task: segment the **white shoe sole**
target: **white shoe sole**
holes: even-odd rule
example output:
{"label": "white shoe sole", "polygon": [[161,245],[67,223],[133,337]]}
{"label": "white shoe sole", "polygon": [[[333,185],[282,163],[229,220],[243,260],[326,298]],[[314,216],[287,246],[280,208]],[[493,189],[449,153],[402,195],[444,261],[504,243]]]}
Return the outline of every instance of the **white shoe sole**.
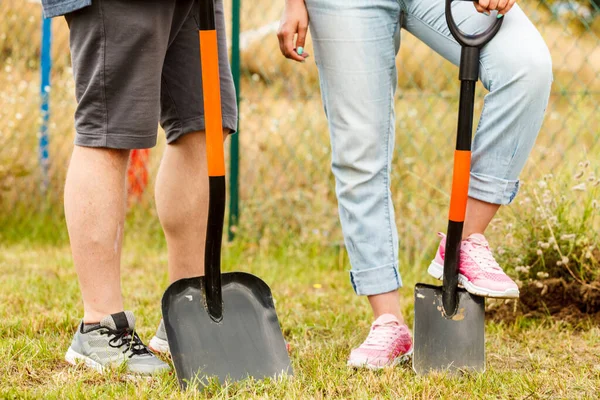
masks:
{"label": "white shoe sole", "polygon": [[156,353],[163,353],[170,354],[170,350],[169,348],[168,341],[161,339],[156,336],[154,336],[150,341],[148,347],[153,351]]}
{"label": "white shoe sole", "polygon": [[380,370],[386,368],[393,367],[408,361],[414,352],[412,347],[408,352],[399,357],[398,357],[388,364],[381,366],[369,364],[368,361],[364,362],[360,362],[356,361],[348,360],[347,365],[348,367],[357,368],[364,368],[375,371],[376,370]]}
{"label": "white shoe sole", "polygon": [[[508,289],[504,291],[496,291],[474,285],[463,275],[459,273],[458,278],[459,285],[463,286],[469,293],[485,297],[496,298],[519,298],[519,289]],[[439,280],[443,280],[443,266],[434,261],[431,262],[427,272],[433,277]]]}
{"label": "white shoe sole", "polygon": [[65,356],[65,360],[72,365],[76,365],[80,362],[83,362],[86,366],[95,370],[98,372],[102,373],[104,372],[104,368],[101,364],[94,360],[90,358],[80,354],[74,351],[70,346]]}

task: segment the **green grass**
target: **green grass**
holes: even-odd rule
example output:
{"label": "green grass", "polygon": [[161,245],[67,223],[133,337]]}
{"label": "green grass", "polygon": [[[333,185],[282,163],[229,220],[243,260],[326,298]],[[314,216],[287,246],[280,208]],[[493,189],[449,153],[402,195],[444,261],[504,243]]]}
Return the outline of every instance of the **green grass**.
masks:
{"label": "green grass", "polygon": [[[511,324],[487,322],[487,370],[484,374],[450,377],[442,375],[416,377],[407,365],[379,372],[353,371],[344,366],[349,350],[365,338],[371,318],[367,302],[353,293],[348,280],[347,260],[338,248],[314,245],[300,247],[293,244],[282,246],[247,244],[240,241],[225,247],[224,264],[226,269],[249,271],[262,277],[272,288],[280,321],[286,338],[291,344],[295,378],[275,382],[244,382],[224,387],[212,386],[204,393],[180,393],[173,373],[149,379],[129,380],[120,370],[100,375],[80,367],[69,366],[62,359],[81,314],[79,290],[68,247],[0,246],[0,275],[4,276],[0,300],[0,398],[257,398],[457,398],[511,398],[597,398],[597,390],[600,386],[600,329],[590,324],[583,330],[550,319],[534,320],[520,318]],[[146,341],[151,337],[160,318],[159,301],[167,284],[165,252],[136,240],[126,240],[122,278],[126,308],[136,312],[139,335]],[[401,266],[407,288],[401,290],[405,314],[412,322],[412,287],[416,281],[425,280],[425,264]]]}

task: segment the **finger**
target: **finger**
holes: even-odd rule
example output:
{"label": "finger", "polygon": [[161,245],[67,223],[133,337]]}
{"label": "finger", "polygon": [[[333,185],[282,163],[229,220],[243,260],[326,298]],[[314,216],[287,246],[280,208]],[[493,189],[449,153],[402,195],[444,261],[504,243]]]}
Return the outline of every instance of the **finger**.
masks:
{"label": "finger", "polygon": [[499,0],[490,0],[487,9],[490,11],[495,10],[497,9],[498,1]]}
{"label": "finger", "polygon": [[478,6],[483,10],[487,11],[489,9],[488,5],[489,7],[490,0],[479,0],[478,2]]}
{"label": "finger", "polygon": [[295,34],[297,30],[297,26],[292,29],[284,30],[283,41],[283,45],[286,57],[293,60],[298,61],[302,61],[305,59],[296,53],[293,41]]}
{"label": "finger", "polygon": [[[481,6],[476,2],[474,2],[474,5],[476,9],[479,13],[487,13],[487,9],[486,9]],[[489,13],[488,14],[489,16]]]}
{"label": "finger", "polygon": [[303,55],[308,26],[307,26],[303,24],[299,24],[298,29],[298,34],[296,42],[296,51],[298,55]]}
{"label": "finger", "polygon": [[290,34],[284,37],[284,49],[286,53],[285,53],[287,58],[297,61],[303,61],[305,57],[303,57],[297,53],[296,49],[293,42],[294,36],[294,34]]}
{"label": "finger", "polygon": [[290,29],[290,25],[284,25],[280,30],[278,36],[280,43],[280,49],[283,55],[287,58],[297,61],[302,61],[305,59],[298,55],[294,49],[293,43],[293,39],[295,34],[295,29]]}
{"label": "finger", "polygon": [[498,0],[498,3],[496,8],[498,11],[503,9],[507,6],[508,2],[508,0]]}
{"label": "finger", "polygon": [[501,10],[499,10],[499,14],[506,15],[507,12],[513,7],[516,2],[516,0],[508,0],[508,5],[507,3],[506,7]]}

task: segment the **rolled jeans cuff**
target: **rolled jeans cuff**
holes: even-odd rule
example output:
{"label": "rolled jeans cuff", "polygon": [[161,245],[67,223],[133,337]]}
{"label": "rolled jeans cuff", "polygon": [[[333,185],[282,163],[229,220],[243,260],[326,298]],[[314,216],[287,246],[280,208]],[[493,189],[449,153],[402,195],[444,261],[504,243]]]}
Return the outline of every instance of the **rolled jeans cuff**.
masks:
{"label": "rolled jeans cuff", "polygon": [[478,200],[494,204],[506,205],[511,203],[514,199],[519,189],[519,180],[508,180],[477,173],[470,173],[469,196]]}
{"label": "rolled jeans cuff", "polygon": [[352,285],[357,295],[376,295],[390,292],[399,289],[402,285],[402,281],[399,273],[397,264],[393,263],[373,268],[360,270],[350,270],[350,277]]}

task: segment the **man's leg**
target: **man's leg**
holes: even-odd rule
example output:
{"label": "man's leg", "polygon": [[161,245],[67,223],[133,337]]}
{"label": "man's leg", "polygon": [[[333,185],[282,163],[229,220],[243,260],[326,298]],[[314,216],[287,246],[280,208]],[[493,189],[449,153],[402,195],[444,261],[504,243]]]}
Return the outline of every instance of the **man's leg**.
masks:
{"label": "man's leg", "polygon": [[[161,83],[161,124],[165,131],[168,143],[158,173],[155,189],[157,211],[165,234],[168,248],[168,262],[169,278],[171,282],[184,278],[203,275],[209,192],[204,129],[205,125],[202,77],[200,60],[202,56],[198,36],[198,28],[192,11],[170,44],[165,59]],[[224,5],[222,0],[217,0],[215,4],[215,18],[218,42],[222,121],[224,137],[237,129],[237,109],[235,88],[227,54]],[[150,347],[158,352],[168,352],[168,344],[164,325],[162,321],[150,343]]]}
{"label": "man's leg", "polygon": [[125,209],[125,177],[129,154],[129,150],[118,150],[75,146],[68,170],[65,188],[64,206],[74,263],[78,276],[84,304],[84,323],[98,322],[106,316],[123,310],[120,281],[120,260],[123,234]]}
{"label": "man's leg", "polygon": [[[202,130],[181,136],[176,142],[167,146],[159,169],[155,187],[156,207],[166,238],[168,249],[168,265],[170,282],[189,277],[204,275],[204,258],[208,211],[209,190],[206,157],[205,135]],[[224,139],[228,133],[227,128],[224,133]]]}
{"label": "man's leg", "polygon": [[135,318],[133,312],[123,310],[120,280],[120,259],[125,209],[125,176],[130,149],[151,148],[156,142],[162,66],[173,26],[178,26],[177,20],[183,21],[194,3],[190,0],[187,8],[178,13],[176,7],[182,3],[153,1],[143,3],[115,0],[111,1],[94,1],[91,6],[66,15],[70,30],[70,44],[78,105],[75,115],[75,147],[68,173],[65,191],[65,210],[75,266],[79,277],[84,305],[84,320],[80,323],[65,357],[66,361],[72,364],[80,362],[101,371],[110,366],[126,362],[128,372],[150,374],[169,369],[168,365],[154,356],[135,333]]}
{"label": "man's leg", "polygon": [[152,354],[135,333],[135,319],[132,312],[123,310],[120,281],[120,264],[125,208],[125,176],[128,160],[129,150],[118,150],[75,146],[69,168],[65,188],[65,211],[74,262],[78,276],[84,304],[84,316],[65,355],[65,360],[72,364],[82,363],[101,372],[111,365],[126,362],[128,371],[133,373],[152,374],[167,370],[171,368]]}

